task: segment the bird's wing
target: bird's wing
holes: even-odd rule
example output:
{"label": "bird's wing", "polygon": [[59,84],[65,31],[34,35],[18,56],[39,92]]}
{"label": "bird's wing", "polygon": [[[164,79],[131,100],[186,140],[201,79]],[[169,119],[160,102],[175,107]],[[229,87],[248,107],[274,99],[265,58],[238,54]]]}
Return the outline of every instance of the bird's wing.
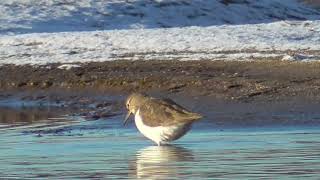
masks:
{"label": "bird's wing", "polygon": [[173,101],[168,99],[157,99],[154,98],[150,99],[140,107],[140,109],[139,113],[142,118],[142,120],[146,120],[143,123],[149,126],[155,127],[156,126],[169,126],[173,124],[185,122],[190,122],[201,118],[202,116],[199,114],[191,112],[187,110]]}

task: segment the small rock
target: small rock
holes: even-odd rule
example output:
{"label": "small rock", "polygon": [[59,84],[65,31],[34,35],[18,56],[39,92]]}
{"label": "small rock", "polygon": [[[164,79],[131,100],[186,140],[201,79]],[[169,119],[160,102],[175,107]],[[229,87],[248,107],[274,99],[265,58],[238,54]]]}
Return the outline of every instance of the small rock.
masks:
{"label": "small rock", "polygon": [[53,82],[49,81],[45,81],[44,83],[43,81],[42,87],[47,88],[52,86],[53,84]]}
{"label": "small rock", "polygon": [[38,86],[39,84],[39,82],[29,82],[29,86]]}
{"label": "small rock", "polygon": [[21,82],[17,84],[18,87],[22,87],[27,85],[27,83],[25,82]]}
{"label": "small rock", "polygon": [[111,103],[107,102],[103,102],[105,103],[98,103],[96,106],[96,108],[101,108],[106,107],[111,105]]}

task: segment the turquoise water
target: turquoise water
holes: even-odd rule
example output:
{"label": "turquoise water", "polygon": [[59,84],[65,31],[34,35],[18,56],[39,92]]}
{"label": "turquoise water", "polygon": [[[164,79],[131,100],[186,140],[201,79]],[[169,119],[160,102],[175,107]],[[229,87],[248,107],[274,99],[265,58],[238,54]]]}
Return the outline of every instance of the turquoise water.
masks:
{"label": "turquoise water", "polygon": [[111,118],[92,121],[86,121],[80,118],[72,117],[54,121],[45,119],[34,123],[15,126],[4,126],[0,131],[0,179],[117,179],[304,179],[320,179],[320,129],[318,125],[308,126],[294,126],[288,127],[282,126],[254,127],[232,126],[216,128],[214,124],[206,120],[198,123],[187,135],[170,146],[158,147],[141,135],[131,123],[128,128],[122,126],[122,116],[115,116]]}

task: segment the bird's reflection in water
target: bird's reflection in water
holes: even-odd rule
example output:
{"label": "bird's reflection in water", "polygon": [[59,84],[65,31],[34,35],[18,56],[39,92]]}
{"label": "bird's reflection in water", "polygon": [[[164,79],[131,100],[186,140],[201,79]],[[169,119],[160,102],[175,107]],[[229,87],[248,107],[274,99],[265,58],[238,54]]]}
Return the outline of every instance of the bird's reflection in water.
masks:
{"label": "bird's reflection in water", "polygon": [[181,147],[173,146],[150,146],[137,151],[135,160],[132,164],[134,172],[134,177],[138,179],[169,179],[175,177],[179,177],[184,168],[188,168],[186,163],[194,160],[193,155],[191,151]]}

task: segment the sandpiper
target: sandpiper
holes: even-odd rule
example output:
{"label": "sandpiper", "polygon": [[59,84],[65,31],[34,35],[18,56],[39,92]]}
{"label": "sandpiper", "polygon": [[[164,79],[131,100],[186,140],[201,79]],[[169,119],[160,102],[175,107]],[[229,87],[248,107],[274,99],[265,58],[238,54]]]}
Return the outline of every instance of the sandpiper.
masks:
{"label": "sandpiper", "polygon": [[128,121],[130,115],[133,114],[135,115],[135,123],[139,131],[145,136],[153,141],[159,146],[168,142],[173,141],[178,139],[187,133],[190,129],[193,122],[200,119],[202,117],[200,114],[191,112],[187,110],[173,101],[169,99],[159,99],[155,98],[142,94],[137,93],[133,93],[127,98],[126,103],[126,108],[128,109],[128,113],[125,119],[124,124],[125,126]]}

